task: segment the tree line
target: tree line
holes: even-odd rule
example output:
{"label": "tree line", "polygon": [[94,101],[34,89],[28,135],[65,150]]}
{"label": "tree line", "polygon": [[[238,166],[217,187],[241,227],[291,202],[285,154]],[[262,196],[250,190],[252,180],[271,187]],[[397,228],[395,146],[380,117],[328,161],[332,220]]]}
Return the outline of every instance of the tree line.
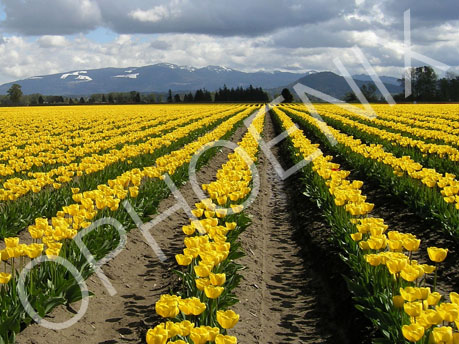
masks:
{"label": "tree line", "polygon": [[89,104],[143,104],[166,103],[199,103],[222,102],[265,102],[269,101],[269,95],[261,88],[255,88],[251,85],[246,88],[239,87],[228,89],[226,85],[215,92],[211,92],[205,89],[199,89],[194,92],[185,93],[181,92],[173,94],[171,90],[166,93],[140,93],[136,91],[124,92],[99,93],[88,96],[81,96],[77,97],[34,94],[24,95],[20,84],[13,84],[7,92],[7,95],[0,96],[0,102],[1,106],[18,105],[32,106],[41,105],[66,105]]}
{"label": "tree line", "polygon": [[[398,80],[404,92],[393,96],[394,100],[398,102],[459,102],[459,76],[451,72],[446,73],[445,77],[439,78],[437,74],[431,66],[411,67],[403,77]],[[372,82],[360,87],[361,92],[369,102],[385,102],[384,98],[378,94],[376,86]],[[354,92],[350,92],[345,96],[344,100],[350,102],[357,102],[357,98]],[[411,86],[411,95],[405,98],[405,79],[410,80]]]}

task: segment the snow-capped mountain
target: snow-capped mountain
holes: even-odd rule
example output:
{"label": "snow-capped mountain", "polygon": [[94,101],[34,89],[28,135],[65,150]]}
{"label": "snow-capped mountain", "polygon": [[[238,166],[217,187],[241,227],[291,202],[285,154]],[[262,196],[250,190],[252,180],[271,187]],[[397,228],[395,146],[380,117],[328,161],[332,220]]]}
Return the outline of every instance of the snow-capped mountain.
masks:
{"label": "snow-capped mountain", "polygon": [[273,88],[289,84],[305,75],[305,73],[273,72],[258,72],[248,73],[220,66],[210,66],[202,68],[183,66],[167,63],[161,63],[142,67],[116,68],[106,68],[89,70],[76,70],[58,74],[37,76],[1,85],[0,94],[5,94],[14,82],[20,84],[25,94],[40,93],[46,95],[87,95],[95,93],[122,92],[136,91],[143,92],[165,92],[169,89],[176,91],[191,91],[201,88],[205,88],[212,91],[217,89],[225,84],[230,88],[239,86],[248,87],[251,83],[254,87]]}

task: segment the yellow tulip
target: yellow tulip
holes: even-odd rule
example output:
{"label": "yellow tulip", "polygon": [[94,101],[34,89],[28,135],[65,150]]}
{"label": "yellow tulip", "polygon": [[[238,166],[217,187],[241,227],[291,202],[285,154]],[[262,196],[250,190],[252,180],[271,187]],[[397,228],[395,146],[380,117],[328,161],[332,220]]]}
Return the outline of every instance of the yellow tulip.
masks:
{"label": "yellow tulip", "polygon": [[386,265],[389,270],[389,271],[391,274],[395,274],[401,272],[405,267],[408,263],[408,259],[391,259],[386,262]]}
{"label": "yellow tulip", "polygon": [[425,331],[424,327],[418,324],[415,323],[410,325],[405,325],[402,327],[402,331],[403,335],[408,341],[412,342],[416,342],[420,340],[424,335]]}
{"label": "yellow tulip", "polygon": [[172,321],[167,321],[165,325],[165,329],[167,330],[168,334],[167,333],[168,338],[170,338],[175,337],[175,336],[180,334],[181,333],[181,329],[178,323],[170,322]]}
{"label": "yellow tulip", "polygon": [[447,303],[443,303],[435,307],[437,311],[438,312],[444,321],[451,322],[458,320],[459,314],[459,306],[455,304]]}
{"label": "yellow tulip", "polygon": [[452,292],[448,295],[450,295],[451,302],[459,306],[459,294],[455,292]]}
{"label": "yellow tulip", "polygon": [[404,305],[404,298],[402,296],[398,295],[394,296],[393,297],[393,303],[395,308],[402,309]]}
{"label": "yellow tulip", "polygon": [[210,280],[207,278],[199,278],[195,280],[196,286],[199,289],[197,290],[203,291],[205,287],[211,284]]}
{"label": "yellow tulip", "polygon": [[227,216],[227,210],[225,209],[217,209],[216,208],[215,213],[218,218],[223,218]]}
{"label": "yellow tulip", "polygon": [[218,335],[220,331],[218,327],[202,326],[201,327],[207,330],[209,334],[208,341],[215,341],[216,336]]}
{"label": "yellow tulip", "polygon": [[212,265],[200,263],[199,265],[195,266],[194,265],[194,270],[197,276],[200,277],[208,277],[213,267],[212,266]]}
{"label": "yellow tulip", "polygon": [[209,331],[206,329],[202,327],[198,327],[200,328],[192,328],[190,332],[190,338],[193,342],[195,344],[204,344],[208,341],[209,335]]}
{"label": "yellow tulip", "polygon": [[404,309],[407,314],[412,317],[418,317],[422,312],[423,306],[421,302],[420,301],[416,301],[414,302],[409,302],[404,304]]}
{"label": "yellow tulip", "polygon": [[215,339],[215,344],[237,344],[237,338],[233,336],[218,334]]}
{"label": "yellow tulip", "polygon": [[232,230],[236,228],[237,224],[236,222],[225,222],[225,227],[229,229],[230,230]]}
{"label": "yellow tulip", "polygon": [[403,243],[404,248],[409,251],[417,251],[419,248],[421,241],[420,239],[416,239],[408,238],[402,241]]}
{"label": "yellow tulip", "polygon": [[209,277],[212,284],[212,285],[217,286],[222,286],[226,281],[226,275],[227,274],[223,273],[218,274],[210,273]]}
{"label": "yellow tulip", "polygon": [[369,255],[365,255],[365,259],[367,262],[368,263],[373,266],[379,266],[382,262],[381,256],[380,256],[376,254],[367,254]]}
{"label": "yellow tulip", "polygon": [[186,225],[182,227],[182,229],[185,235],[192,235],[194,234],[196,229],[194,229],[196,228],[190,225]]}
{"label": "yellow tulip", "polygon": [[429,343],[438,344],[449,343],[453,344],[453,331],[451,327],[447,326],[442,326],[440,327],[435,327],[432,332],[430,338]]}
{"label": "yellow tulip", "polygon": [[217,320],[221,327],[225,329],[230,329],[232,328],[236,325],[239,320],[239,315],[234,312],[234,311],[230,310],[224,311],[221,310],[217,311]]}
{"label": "yellow tulip", "polygon": [[430,326],[440,324],[443,320],[440,314],[435,310],[431,309],[426,309],[421,315],[422,318],[425,319]]}
{"label": "yellow tulip", "polygon": [[147,344],[166,344],[168,337],[168,332],[165,328],[165,324],[161,324],[152,329],[147,330],[146,339]]}
{"label": "yellow tulip", "polygon": [[414,267],[410,265],[406,265],[400,273],[400,276],[405,280],[411,282],[415,281],[419,276],[419,271]]}
{"label": "yellow tulip", "polygon": [[47,256],[49,259],[53,259],[59,256],[60,250],[60,248],[47,248],[45,252]]}
{"label": "yellow tulip", "polygon": [[183,322],[177,323],[181,330],[180,335],[185,336],[185,337],[189,335],[192,328],[194,328],[195,325],[189,321],[188,320],[184,320]]}
{"label": "yellow tulip", "polygon": [[195,315],[195,316],[200,314],[205,311],[206,307],[207,306],[198,299],[198,298],[194,297],[186,299],[183,299],[179,301],[179,309],[186,315],[191,315],[189,314]]}
{"label": "yellow tulip", "polygon": [[11,274],[2,272],[0,274],[0,284],[7,284],[10,280],[12,276]]}
{"label": "yellow tulip", "polygon": [[362,233],[358,232],[357,233],[353,233],[352,232],[351,237],[354,241],[358,241],[362,240]]}
{"label": "yellow tulip", "polygon": [[17,237],[6,237],[8,238],[4,238],[4,240],[6,247],[10,248],[14,248],[18,246],[19,242],[19,238]]}
{"label": "yellow tulip", "polygon": [[178,264],[182,266],[186,266],[190,265],[194,257],[181,254],[177,254],[175,257]]}
{"label": "yellow tulip", "polygon": [[211,299],[215,299],[219,297],[222,293],[224,290],[224,288],[222,287],[216,287],[212,285],[209,285],[204,288],[205,295],[209,298]]}
{"label": "yellow tulip", "polygon": [[447,255],[448,251],[448,249],[439,248],[435,247],[430,247],[427,249],[429,257],[432,261],[437,263],[442,262],[444,261]]}
{"label": "yellow tulip", "polygon": [[197,209],[192,210],[193,217],[194,216],[198,218],[203,216],[204,210],[205,209],[199,208]]}
{"label": "yellow tulip", "polygon": [[442,295],[441,294],[437,292],[434,292],[430,294],[427,299],[428,305],[433,306],[437,305],[440,300],[442,297]]}
{"label": "yellow tulip", "polygon": [[174,295],[170,295],[164,294],[165,295],[161,295],[160,300],[156,301],[155,307],[156,313],[165,318],[173,318],[177,316],[179,312],[178,301],[179,303],[180,298]]}

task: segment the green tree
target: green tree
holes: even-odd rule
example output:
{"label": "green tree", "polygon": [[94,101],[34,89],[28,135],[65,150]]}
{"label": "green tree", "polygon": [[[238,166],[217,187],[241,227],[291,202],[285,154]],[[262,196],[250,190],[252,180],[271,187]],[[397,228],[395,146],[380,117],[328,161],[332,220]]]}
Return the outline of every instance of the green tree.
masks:
{"label": "green tree", "polygon": [[179,94],[175,94],[174,98],[174,102],[176,103],[180,103],[181,101],[180,95]]}
{"label": "green tree", "polygon": [[286,88],[284,88],[281,93],[282,97],[284,98],[283,103],[291,103],[293,100],[293,96],[290,91]]}
{"label": "green tree", "polygon": [[[428,66],[422,66],[420,67],[414,67],[409,70],[408,73],[411,83],[411,89],[412,93],[410,99],[418,101],[431,101],[436,99],[437,93],[437,82],[438,78],[436,73],[432,67]],[[401,80],[403,88],[405,84],[405,75]]]}
{"label": "green tree", "polygon": [[167,100],[168,103],[172,103],[173,101],[171,88],[170,90],[169,88]]}
{"label": "green tree", "polygon": [[20,85],[15,83],[16,84],[13,84],[7,92],[8,95],[12,103],[16,105],[17,103],[18,105],[23,95],[22,89]]}

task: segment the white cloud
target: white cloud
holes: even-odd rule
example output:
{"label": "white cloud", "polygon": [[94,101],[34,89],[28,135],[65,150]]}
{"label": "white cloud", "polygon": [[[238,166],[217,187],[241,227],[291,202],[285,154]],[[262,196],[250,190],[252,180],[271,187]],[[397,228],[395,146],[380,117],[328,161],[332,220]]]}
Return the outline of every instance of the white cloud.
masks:
{"label": "white cloud", "polygon": [[[403,67],[403,1],[383,0],[377,4],[369,1],[355,0],[344,5],[338,0],[304,2],[300,0],[235,0],[230,3],[219,1],[191,0],[132,0],[128,2],[119,0],[0,0],[7,17],[0,23],[3,33],[0,37],[0,83],[38,75],[105,67],[131,67],[163,62],[199,67],[210,65],[221,65],[245,71],[266,70],[334,70],[333,58],[340,57],[352,73],[363,71],[350,49],[355,45],[359,46],[377,71],[399,76]],[[411,5],[413,50],[454,66],[459,66],[459,21],[454,19],[442,20],[453,16],[445,6],[408,1]],[[88,39],[84,33],[99,27],[109,28],[118,33],[112,41],[100,43]],[[398,5],[397,10],[388,9],[388,4]],[[433,13],[432,18],[428,17],[429,11]]]}
{"label": "white cloud", "polygon": [[57,47],[65,47],[68,43],[67,39],[63,36],[57,35],[45,35],[40,37],[37,41],[40,47],[44,48]]}
{"label": "white cloud", "polygon": [[153,23],[170,17],[171,13],[167,7],[163,5],[159,5],[161,6],[155,6],[155,7],[148,10],[144,10],[138,9],[135,10],[130,12],[129,15],[131,17],[142,22],[151,22]]}

